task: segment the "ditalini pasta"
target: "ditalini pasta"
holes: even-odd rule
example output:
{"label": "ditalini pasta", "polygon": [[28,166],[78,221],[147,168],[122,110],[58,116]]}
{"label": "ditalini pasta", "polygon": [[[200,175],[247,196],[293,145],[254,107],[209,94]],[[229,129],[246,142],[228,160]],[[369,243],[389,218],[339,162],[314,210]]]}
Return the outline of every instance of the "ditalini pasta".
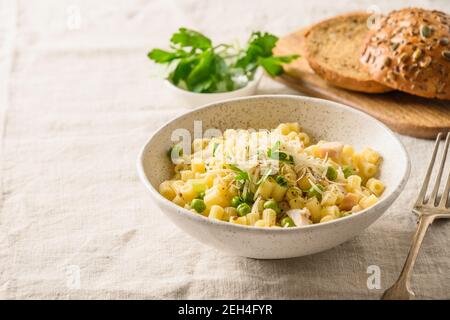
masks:
{"label": "ditalini pasta", "polygon": [[385,188],[382,182],[376,178],[381,160],[380,154],[368,147],[358,153],[352,146],[334,141],[320,141],[316,144],[311,144],[312,139],[300,127],[299,123],[283,123],[273,130],[226,130],[222,136],[208,139],[197,139],[192,144],[192,150],[182,150],[181,143],[173,146],[170,153],[175,173],[172,179],[162,182],[159,187],[160,193],[170,201],[193,212],[210,218],[237,224],[259,227],[293,227],[326,222],[356,213],[375,204]]}

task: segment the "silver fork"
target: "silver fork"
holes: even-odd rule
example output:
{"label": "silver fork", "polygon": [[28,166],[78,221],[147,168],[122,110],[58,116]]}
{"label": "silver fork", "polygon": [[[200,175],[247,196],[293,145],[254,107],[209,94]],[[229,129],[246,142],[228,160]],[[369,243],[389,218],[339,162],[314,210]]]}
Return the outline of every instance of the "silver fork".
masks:
{"label": "silver fork", "polygon": [[412,244],[403,268],[399,277],[392,287],[391,287],[384,292],[382,299],[387,300],[407,300],[414,299],[415,295],[410,286],[410,280],[412,271],[423,240],[428,228],[435,219],[444,218],[450,218],[450,209],[446,206],[449,195],[450,183],[450,172],[442,195],[438,204],[436,204],[438,193],[443,172],[450,141],[450,131],[446,137],[444,151],[437,175],[435,183],[430,196],[427,201],[426,196],[436,157],[443,134],[439,133],[437,137],[433,153],[424,181],[417,200],[412,211],[419,215],[418,226],[413,238]]}

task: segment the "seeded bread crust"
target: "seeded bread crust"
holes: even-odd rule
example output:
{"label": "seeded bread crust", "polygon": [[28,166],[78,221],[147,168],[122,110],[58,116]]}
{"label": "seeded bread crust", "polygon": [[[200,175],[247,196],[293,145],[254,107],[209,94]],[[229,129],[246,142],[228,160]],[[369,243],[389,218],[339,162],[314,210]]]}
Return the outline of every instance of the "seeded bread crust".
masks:
{"label": "seeded bread crust", "polygon": [[384,85],[412,94],[429,98],[450,99],[450,16],[442,12],[413,8],[408,8],[392,12],[381,19],[377,28],[369,32],[362,50],[361,63],[366,66],[373,79]]}
{"label": "seeded bread crust", "polygon": [[355,12],[325,20],[312,26],[305,31],[304,42],[306,58],[310,66],[319,76],[328,81],[335,86],[355,91],[370,93],[379,93],[391,91],[391,89],[373,80],[368,72],[360,63],[361,48],[369,30],[367,26],[368,14],[359,12]]}

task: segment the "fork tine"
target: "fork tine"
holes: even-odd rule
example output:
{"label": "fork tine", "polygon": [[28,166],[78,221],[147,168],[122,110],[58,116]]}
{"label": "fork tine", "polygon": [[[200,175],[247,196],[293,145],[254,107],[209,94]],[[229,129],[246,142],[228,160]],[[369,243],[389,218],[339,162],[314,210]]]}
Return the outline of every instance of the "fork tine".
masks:
{"label": "fork tine", "polygon": [[[440,201],[439,203],[439,207],[445,208],[448,199],[450,188],[450,170],[449,172],[446,184]],[[448,148],[448,141],[450,138],[450,132],[447,134],[446,145]]]}
{"label": "fork tine", "polygon": [[423,184],[416,202],[415,206],[419,206],[424,204],[424,200],[431,176],[432,171],[436,157],[437,152],[439,148],[439,144],[443,133],[439,133],[437,136],[434,149],[425,177]]}
{"label": "fork tine", "polygon": [[441,180],[443,171],[445,164],[446,159],[449,146],[450,138],[450,134],[448,133],[446,138],[444,150],[442,156],[440,165],[438,173],[436,177],[436,179],[434,187],[430,196],[429,203],[433,205],[434,207],[436,200],[436,198],[438,193]]}

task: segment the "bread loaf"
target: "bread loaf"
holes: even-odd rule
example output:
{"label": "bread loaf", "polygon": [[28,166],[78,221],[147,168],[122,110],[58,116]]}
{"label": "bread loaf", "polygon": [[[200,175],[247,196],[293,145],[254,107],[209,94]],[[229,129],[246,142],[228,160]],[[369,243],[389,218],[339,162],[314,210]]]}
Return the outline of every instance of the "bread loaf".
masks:
{"label": "bread loaf", "polygon": [[412,94],[429,98],[450,99],[450,16],[442,12],[413,8],[409,8],[391,12],[381,19],[378,28],[370,31],[366,38],[362,51],[361,61],[366,67],[373,79],[384,85]]}

